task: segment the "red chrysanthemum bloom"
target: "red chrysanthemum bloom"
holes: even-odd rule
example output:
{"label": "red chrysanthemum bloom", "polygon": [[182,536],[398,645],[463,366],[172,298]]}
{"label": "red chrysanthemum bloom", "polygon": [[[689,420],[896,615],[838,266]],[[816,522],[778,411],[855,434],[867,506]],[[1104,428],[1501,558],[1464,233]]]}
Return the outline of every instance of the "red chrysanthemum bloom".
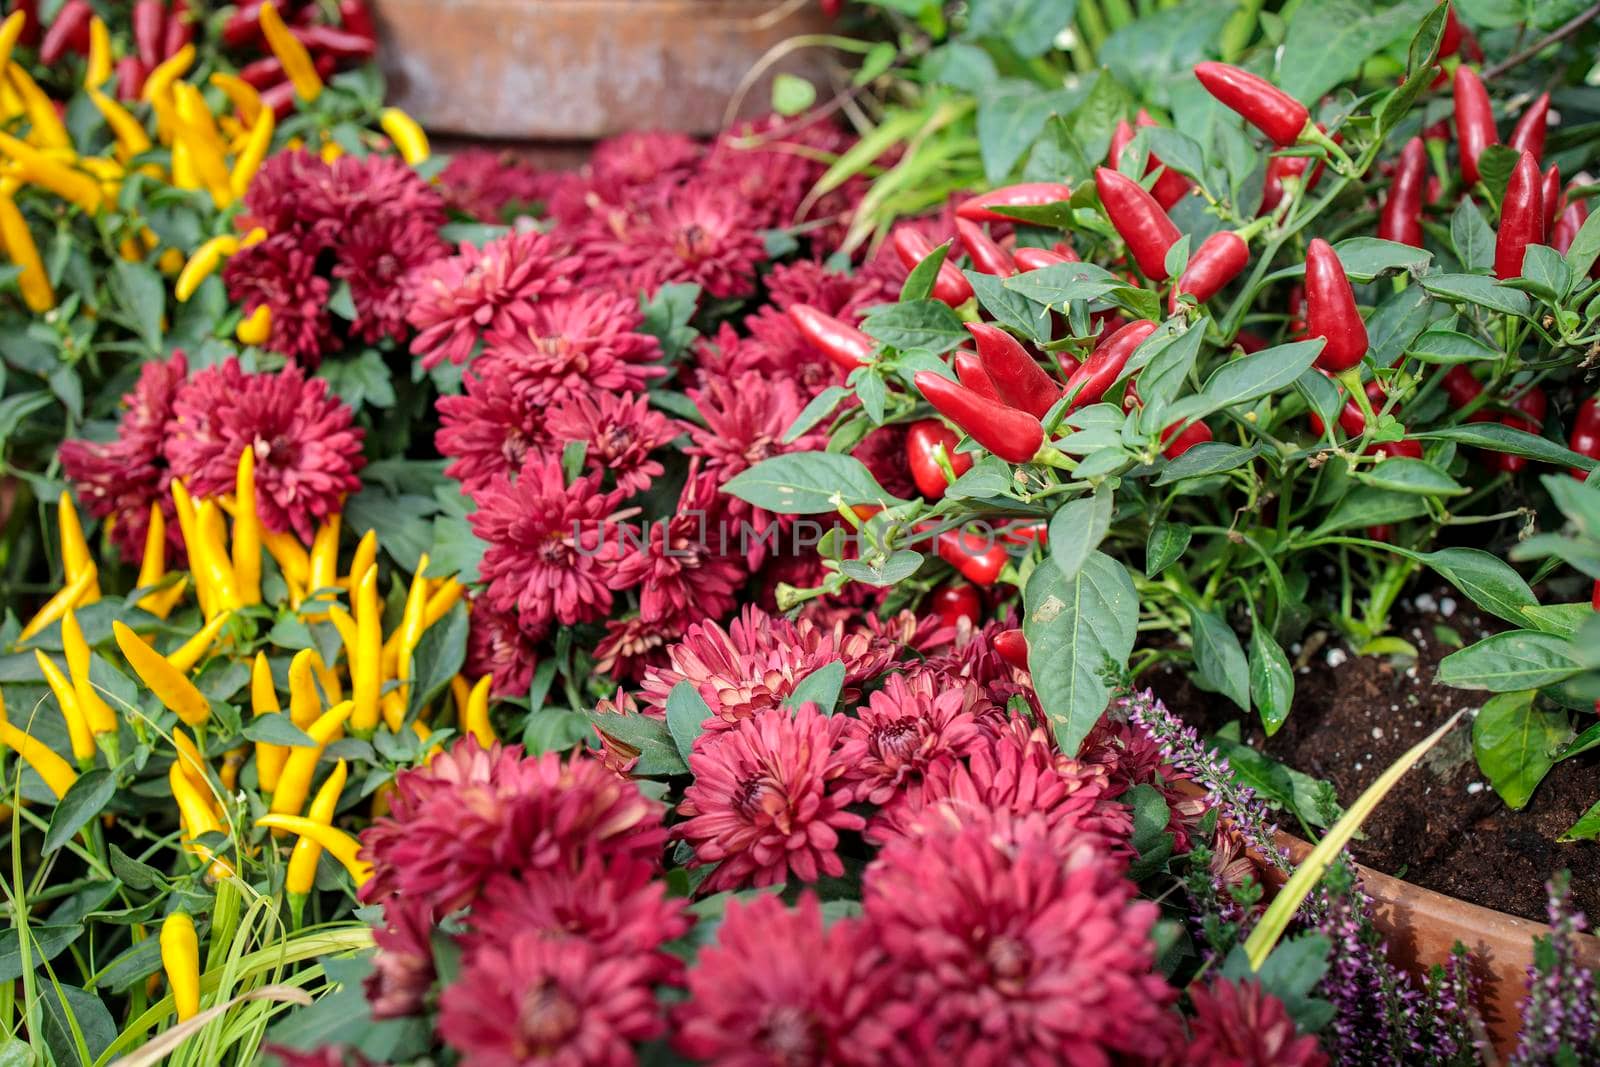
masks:
{"label": "red chrysanthemum bloom", "polygon": [[591,288],[533,304],[514,329],[492,331],[487,341],[486,358],[504,366],[515,388],[532,402],[548,405],[570,397],[601,391],[644,392],[652,381],[666,374],[665,368],[653,365],[661,356],[658,339],[639,331],[643,321],[637,301],[630,295],[605,289]]}
{"label": "red chrysanthemum bloom", "polygon": [[846,780],[851,784],[855,800],[882,805],[923,776],[934,761],[962,756],[985,743],[971,708],[979,699],[976,686],[936,690],[936,677],[926,672],[889,674],[883,688],[871,695],[867,704],[858,709],[856,718],[848,719],[839,758],[847,764]]}
{"label": "red chrysanthemum bloom", "polygon": [[449,162],[439,175],[438,181],[448,206],[481,222],[502,223],[511,211],[528,208],[550,197],[557,176],[543,172],[509,152],[482,148],[470,148],[452,154]]}
{"label": "red chrysanthemum bloom", "polygon": [[284,1067],[372,1067],[371,1062],[358,1050],[342,1044],[332,1045],[323,1045],[311,1050],[302,1050],[267,1042],[262,1045],[263,1050],[278,1061]]}
{"label": "red chrysanthemum bloom", "polygon": [[655,864],[636,859],[608,859],[589,855],[575,871],[548,869],[494,877],[487,885],[468,918],[471,929],[465,940],[469,953],[479,945],[501,941],[510,933],[535,932],[549,938],[576,937],[593,944],[605,958],[641,958],[653,963],[651,982],[681,985],[683,962],[661,947],[686,933],[692,923],[683,896],[670,896]]}
{"label": "red chrysanthemum bloom", "polygon": [[730,900],[715,943],[702,949],[689,976],[689,996],[676,1015],[675,1045],[683,1054],[718,1067],[773,1067],[777,1065],[843,1065],[861,1062],[854,1029],[877,993],[870,934],[859,919],[842,919],[825,927],[818,900],[810,891],[802,893],[795,909],[786,908],[779,896],[767,894],[745,903]]}
{"label": "red chrysanthemum bloom", "polygon": [[594,648],[595,670],[598,674],[627,682],[637,681],[648,669],[662,667],[667,661],[666,646],[682,636],[682,624],[675,620],[648,622],[637,614],[623,619],[611,619],[605,623],[605,635]]}
{"label": "red chrysanthemum bloom", "polygon": [[332,275],[348,283],[356,315],[349,329],[354,337],[371,343],[386,338],[404,340],[408,331],[406,319],[412,302],[410,279],[412,272],[450,254],[450,248],[438,235],[440,222],[425,215],[367,212],[342,229],[336,250],[337,258]]}
{"label": "red chrysanthemum bloom", "polygon": [[690,843],[695,854],[690,866],[718,865],[701,886],[703,893],[777,884],[792,876],[803,882],[814,882],[823,875],[842,876],[844,868],[837,851],[840,831],[863,829],[863,818],[846,810],[850,793],[841,780],[847,768],[835,752],[845,718],[824,716],[809,702],[793,712],[778,707],[739,722],[733,729],[700,734],[688,760],[694,778],[677,810],[686,819],[674,829],[674,835]]}
{"label": "red chrysanthemum bloom", "polygon": [[599,477],[611,477],[614,488],[628,496],[648,488],[664,469],[660,462],[651,458],[651,453],[672,441],[682,430],[676,421],[650,407],[648,396],[603,391],[576,393],[550,411],[544,427],[558,446],[581,441],[585,446],[585,469]]}
{"label": "red chrysanthemum bloom", "polygon": [[721,499],[715,478],[699,472],[697,461],[693,460],[675,511],[670,517],[651,522],[642,532],[646,543],[628,542],[620,555],[614,576],[621,588],[639,587],[640,617],[649,623],[675,622],[682,626],[692,619],[719,620],[736,607],[737,593],[749,574],[741,558],[727,554],[721,522]]}
{"label": "red chrysanthemum bloom", "polygon": [[243,210],[236,222],[243,231],[260,225],[271,234],[287,233],[295,229],[309,230],[336,219],[339,213],[329,194],[330,168],[318,155],[302,149],[270,154],[253,177],[244,197]]}
{"label": "red chrysanthemum bloom", "polygon": [[435,435],[435,446],[442,455],[452,460],[445,468],[446,474],[459,480],[467,494],[476,498],[498,479],[514,479],[530,455],[536,455],[547,447],[551,440],[544,426],[544,407],[514,387],[511,375],[504,365],[490,359],[479,359],[463,379],[464,393],[440,397],[436,403],[441,425]]}
{"label": "red chrysanthemum bloom", "polygon": [[1155,947],[1149,935],[1160,911],[1155,903],[1137,900],[1119,865],[1087,840],[1060,852],[1042,817],[991,813],[955,824],[931,824],[920,834],[889,841],[865,875],[863,905],[895,977],[862,1034],[881,1064],[961,1063],[977,1067],[1041,1064],[1105,1067],[1112,1062],[1159,1058],[1175,1044],[1176,1019],[1167,1009],[1176,994],[1153,969]]}
{"label": "red chrysanthemum bloom", "polygon": [[475,534],[487,544],[478,573],[488,586],[480,596],[495,610],[517,616],[524,631],[536,632],[552,620],[566,626],[605,617],[612,607],[614,565],[620,551],[615,512],[616,495],[604,493],[591,475],[566,484],[559,455],[530,454],[514,483],[500,477],[477,496],[478,509],[469,517]]}
{"label": "red chrysanthemum bloom", "polygon": [[1180,789],[1178,784],[1189,780],[1190,775],[1168,764],[1157,741],[1146,732],[1113,713],[1102,717],[1083,742],[1080,757],[1085,762],[1105,764],[1119,794],[1139,785],[1150,785],[1161,793],[1169,809],[1168,831],[1174,834],[1174,850],[1180,854],[1189,851],[1191,835],[1208,809],[1206,797]]}
{"label": "red chrysanthemum bloom", "polygon": [[702,147],[685,134],[676,131],[647,130],[626,132],[603,140],[596,144],[589,164],[596,183],[630,189],[661,183],[679,183],[690,176],[703,154]]}
{"label": "red chrysanthemum bloom", "polygon": [[326,380],[308,379],[302,367],[291,363],[275,374],[245,372],[233,358],[198,372],[178,394],[165,453],[173,471],[196,497],[225,495],[234,491],[239,457],[245,447],[254,448],[258,515],[268,530],[293,532],[308,545],[319,522],[341,509],[345,495],[360,489],[357,473],[365,463],[361,450],[363,430],[353,426],[351,408],[328,391]]}
{"label": "red chrysanthemum bloom", "polygon": [[444,359],[457,364],[467,360],[479,338],[488,331],[509,335],[532,322],[531,313],[538,300],[569,291],[581,262],[553,237],[533,230],[510,233],[485,244],[480,250],[466,243],[457,255],[442,258],[419,270],[413,277],[409,323],[419,331],[410,348],[429,369]]}
{"label": "red chrysanthemum bloom", "polygon": [[[771,304],[781,311],[786,311],[795,304],[806,304],[854,323],[861,317],[857,308],[858,295],[862,287],[861,279],[827,267],[813,260],[799,259],[774,265],[764,278]],[[891,301],[899,294],[891,292],[887,299]],[[874,297],[878,296],[877,286],[873,286]]]}
{"label": "red chrysanthemum bloom", "polygon": [[1324,1067],[1330,1061],[1313,1036],[1300,1036],[1283,1003],[1254,980],[1233,981],[1225,978],[1215,978],[1204,986],[1196,982],[1189,990],[1193,1005],[1190,1043],[1169,1063],[1186,1067]]}
{"label": "red chrysanthemum bloom", "polygon": [[333,324],[327,309],[331,288],[330,280],[317,273],[317,250],[306,246],[301,236],[293,232],[276,232],[258,243],[242,249],[228,259],[221,273],[231,301],[240,305],[247,316],[263,305],[271,310],[271,332],[265,347],[314,369],[333,340]]}
{"label": "red chrysanthemum bloom", "polygon": [[662,199],[642,205],[615,241],[612,251],[625,273],[625,290],[641,289],[650,295],[666,283],[694,283],[714,299],[744,298],[754,292],[757,266],[766,259],[765,244],[749,200],[737,196],[723,184],[695,180],[670,191]]}
{"label": "red chrysanthemum bloom", "polygon": [[770,355],[762,343],[751,338],[741,337],[729,322],[719,324],[716,334],[700,337],[694,343],[695,370],[693,382],[701,388],[716,380],[737,378],[747,373],[770,373],[771,364]]}
{"label": "red chrysanthemum bloom", "polygon": [[631,1067],[636,1061],[635,1044],[664,1034],[665,1024],[650,979],[652,962],[645,958],[608,957],[592,944],[577,938],[551,939],[538,933],[518,932],[501,942],[484,944],[468,957],[458,978],[441,996],[437,1028],[440,1037],[474,1067],[527,1067],[530,1063],[557,1067]]}
{"label": "red chrysanthemum bloom", "polygon": [[491,691],[494,696],[525,696],[529,691],[538,660],[536,645],[547,633],[539,631],[526,632],[519,625],[516,616],[497,612],[480,597],[472,604],[465,668],[469,677],[480,678],[487,674],[494,676]]}
{"label": "red chrysanthemum bloom", "polygon": [[827,166],[817,158],[820,153],[836,154],[848,146],[848,136],[824,119],[796,126],[793,121],[774,114],[724,133],[715,141],[701,172],[753,206],[759,228],[782,228],[793,224],[803,200]]}
{"label": "red chrysanthemum bloom", "polygon": [[877,482],[886,492],[901,499],[914,499],[920,495],[912,478],[907,453],[908,428],[903,425],[892,425],[878,428],[867,434],[851,453],[866,466]]}
{"label": "red chrysanthemum bloom", "polygon": [[374,927],[373,936],[376,947],[372,970],[364,981],[364,988],[373,1016],[379,1019],[398,1018],[419,1014],[425,1010],[426,999],[436,976],[431,939],[435,922],[426,901],[394,896],[385,901],[383,923]]}
{"label": "red chrysanthemum bloom", "polygon": [[491,875],[546,869],[574,870],[591,854],[610,860],[636,859],[654,863],[666,839],[662,805],[645,797],[634,783],[622,779],[584,752],[565,759],[555,753],[525,758],[520,746],[481,748],[474,739],[464,738],[422,768],[401,771],[396,777],[390,813],[362,832],[362,856],[373,864],[373,877],[361,891],[364,901],[383,902],[396,895],[426,905],[437,918],[472,904]]}
{"label": "red chrysanthemum bloom", "polygon": [[[781,439],[808,401],[790,379],[770,379],[755,372],[731,381],[711,381],[706,388],[687,391],[705,420],[706,426],[689,426],[691,442],[684,450],[688,455],[704,457],[704,470],[723,483],[762,460],[790,452],[821,448],[824,434],[815,428],[786,443]],[[744,555],[752,568],[759,565],[768,547],[767,531],[775,524],[782,530],[792,526],[793,516],[778,516],[740,499],[729,496],[727,506],[729,518],[747,523],[753,535]]]}
{"label": "red chrysanthemum bloom", "polygon": [[[74,484],[76,499],[96,517],[110,520],[110,535],[126,561],[142,560],[152,501],[158,502],[169,521],[174,515],[168,488],[170,473],[164,451],[175,400],[189,372],[183,352],[175,352],[169,360],[145,362],[133,389],[121,398],[125,408],[115,441],[95,442],[79,439],[64,441],[59,450],[64,475]],[[184,548],[176,522],[167,522],[168,545],[180,554]]]}

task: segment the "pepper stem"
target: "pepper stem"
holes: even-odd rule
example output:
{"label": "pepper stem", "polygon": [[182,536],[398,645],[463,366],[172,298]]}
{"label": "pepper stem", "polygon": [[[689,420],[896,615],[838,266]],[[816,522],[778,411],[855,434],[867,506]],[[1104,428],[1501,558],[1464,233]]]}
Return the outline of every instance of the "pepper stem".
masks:
{"label": "pepper stem", "polygon": [[1313,144],[1323,148],[1328,152],[1336,169],[1343,174],[1354,176],[1354,162],[1337,142],[1326,134],[1312,121],[1308,120],[1306,126],[1302,129],[1299,140],[1303,142]]}

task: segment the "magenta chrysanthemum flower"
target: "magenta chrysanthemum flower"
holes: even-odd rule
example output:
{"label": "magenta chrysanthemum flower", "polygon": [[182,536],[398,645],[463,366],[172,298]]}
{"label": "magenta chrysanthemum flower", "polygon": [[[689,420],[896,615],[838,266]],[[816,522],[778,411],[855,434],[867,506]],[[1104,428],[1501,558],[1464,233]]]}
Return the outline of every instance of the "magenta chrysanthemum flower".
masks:
{"label": "magenta chrysanthemum flower", "polygon": [[692,463],[675,512],[669,517],[651,523],[643,532],[646,544],[628,543],[617,562],[615,577],[620,588],[639,587],[640,617],[647,622],[674,622],[685,626],[690,619],[719,620],[735,608],[737,592],[749,575],[741,559],[728,555],[721,543],[726,532],[721,527],[720,498],[716,480],[698,471],[697,463]]}
{"label": "magenta chrysanthemum flower", "polygon": [[647,622],[642,616],[634,615],[624,619],[609,619],[605,625],[605,635],[594,648],[595,672],[626,682],[637,681],[647,669],[663,666],[666,661],[666,645],[682,636],[681,624],[674,620]]}
{"label": "magenta chrysanthemum flower", "polygon": [[644,204],[612,249],[626,276],[626,288],[653,293],[665,283],[695,283],[715,299],[741,298],[754,293],[756,268],[766,257],[765,245],[750,202],[719,183],[696,181],[674,188],[660,200]]}
{"label": "magenta chrysanthemum flower", "polygon": [[331,288],[330,280],[317,273],[317,250],[306,246],[300,235],[292,232],[278,232],[230,257],[221,272],[231,301],[241,305],[246,316],[265,305],[271,312],[271,333],[264,347],[315,369],[333,339],[333,325],[327,309]]}
{"label": "magenta chrysanthemum flower", "polygon": [[912,782],[920,780],[934,761],[962,756],[985,742],[971,708],[979,699],[976,687],[937,689],[935,677],[925,671],[911,674],[890,674],[883,688],[870,696],[868,704],[859,708],[856,718],[848,719],[840,753],[855,800],[883,805]]}
{"label": "magenta chrysanthemum flower", "polygon": [[381,902],[395,896],[425,904],[437,918],[473,903],[491,875],[550,869],[572,872],[590,854],[609,860],[656,861],[666,839],[661,805],[584,753],[565,759],[554,753],[525,758],[520,746],[483,748],[467,737],[420,769],[401,771],[396,777],[390,812],[362,833],[363,856],[373,864],[374,874],[361,893],[365,901]]}
{"label": "magenta chrysanthemum flower", "polygon": [[413,271],[449,254],[450,248],[438,236],[439,222],[419,215],[367,212],[342,230],[333,276],[347,282],[356,314],[350,328],[352,336],[371,343],[386,338],[404,340],[408,331],[406,319],[412,302],[409,278]]}
{"label": "magenta chrysanthemum flower", "polygon": [[1185,1067],[1324,1067],[1330,1061],[1312,1036],[1300,1036],[1282,1001],[1266,992],[1257,981],[1216,978],[1206,984],[1195,983],[1189,990],[1195,1012],[1190,1020],[1191,1040],[1171,1062],[1174,1067],[1181,1063]]}
{"label": "magenta chrysanthemum flower", "polygon": [[310,229],[337,218],[338,213],[328,192],[330,173],[327,163],[311,152],[299,149],[270,154],[253,178],[244,196],[244,211],[238,219],[244,230],[260,225],[271,234],[285,233],[297,229]]}
{"label": "magenta chrysanthemum flower", "polygon": [[904,425],[892,425],[879,428],[867,434],[851,454],[865,465],[881,487],[893,496],[903,499],[913,499],[919,495],[911,476],[906,444],[908,433]]}
{"label": "magenta chrysanthemum flower", "polygon": [[457,255],[443,258],[419,270],[414,277],[409,321],[419,332],[410,349],[430,368],[445,359],[457,364],[466,361],[478,339],[487,331],[510,335],[531,322],[531,312],[537,300],[568,291],[580,263],[554,237],[532,230],[511,233],[485,244],[480,250],[466,243]]}
{"label": "magenta chrysanthemum flower", "polygon": [[660,183],[678,183],[689,177],[703,154],[702,148],[688,136],[679,132],[646,130],[628,132],[604,139],[596,145],[590,161],[591,170],[597,183],[629,189]]}
{"label": "magenta chrysanthemum flower", "polygon": [[470,677],[478,678],[491,673],[494,678],[491,691],[494,696],[527,696],[538,661],[536,645],[546,634],[540,631],[526,632],[519,626],[516,617],[498,612],[480,598],[472,604],[465,670]]}
{"label": "magenta chrysanthemum flower", "polygon": [[863,1062],[854,1033],[858,1020],[871,1005],[878,983],[872,968],[875,957],[868,931],[858,919],[842,919],[826,927],[815,895],[806,891],[792,910],[776,895],[762,895],[746,903],[731,899],[714,945],[703,948],[689,977],[689,998],[677,1011],[674,1044],[689,1057],[720,1067],[771,1067],[775,1065],[843,1065]]}
{"label": "magenta chrysanthemum flower", "polygon": [[819,153],[836,153],[848,146],[848,137],[825,120],[811,122],[797,128],[791,120],[771,115],[722,134],[713,145],[701,172],[725,187],[757,211],[759,228],[785,227],[793,224],[802,201],[827,165],[818,159]]}
{"label": "magenta chrysanthemum flower", "polygon": [[353,426],[350,408],[328,392],[326,380],[308,378],[299,365],[289,364],[276,374],[246,373],[232,357],[223,363],[198,372],[177,396],[166,455],[173,471],[196,497],[226,495],[234,490],[239,456],[245,447],[254,448],[258,514],[268,530],[293,532],[308,545],[320,520],[340,510],[345,495],[360,488],[357,473],[365,463],[361,450],[363,431]]}
{"label": "magenta chrysanthemum flower", "polygon": [[421,1013],[436,975],[431,942],[433,918],[426,901],[394,896],[385,901],[383,923],[374,927],[373,936],[377,951],[373,960],[373,969],[364,982],[365,993],[375,1019],[400,1018]]}
{"label": "magenta chrysanthemum flower", "polygon": [[481,222],[496,223],[505,222],[508,212],[529,207],[549,197],[557,176],[543,172],[509,152],[480,148],[470,148],[452,154],[449,162],[437,178],[446,201],[450,207]]}
{"label": "magenta chrysanthemum flower", "polygon": [[666,370],[653,364],[661,357],[658,339],[639,331],[644,319],[634,297],[599,287],[534,303],[519,319],[515,329],[494,329],[487,340],[487,358],[503,365],[515,388],[533,402],[548,404],[596,390],[642,392]]}
{"label": "magenta chrysanthemum flower", "polygon": [[1146,731],[1135,727],[1124,719],[1109,714],[1102,717],[1083,742],[1080,758],[1084,762],[1105,764],[1108,769],[1111,781],[1119,795],[1139,785],[1149,785],[1160,791],[1169,808],[1168,831],[1174,835],[1174,850],[1180,854],[1189,851],[1191,835],[1209,808],[1206,798],[1179,788],[1180,783],[1190,780],[1191,775],[1170,765],[1162,753],[1160,743]]}
{"label": "magenta chrysanthemum flower", "polygon": [[468,958],[458,978],[441,996],[437,1027],[440,1037],[474,1067],[527,1067],[530,1063],[557,1067],[629,1067],[636,1062],[635,1044],[661,1035],[666,1029],[650,979],[652,964],[648,958],[609,957],[581,938],[552,938],[533,932],[514,932],[501,941],[483,944]]}
{"label": "magenta chrysanthemum flower", "polygon": [[481,597],[496,611],[517,615],[523,630],[537,630],[553,620],[565,626],[601,618],[609,613],[613,600],[612,573],[619,549],[615,518],[616,495],[604,493],[591,475],[566,484],[559,455],[530,454],[515,482],[498,478],[478,496],[479,509],[471,515],[472,530],[487,544],[479,570],[487,586]]}
{"label": "magenta chrysanthemum flower", "polygon": [[648,488],[665,468],[650,454],[673,440],[682,431],[678,423],[650,407],[648,397],[597,391],[576,394],[550,411],[544,428],[560,446],[579,441],[585,445],[585,469],[600,477],[610,476],[614,488],[627,496]]}
{"label": "magenta chrysanthemum flower", "polygon": [[699,338],[694,344],[695,364],[694,382],[703,389],[711,381],[737,378],[747,373],[770,373],[773,364],[766,346],[752,338],[741,337],[731,324],[724,322],[719,325],[716,334]]}
{"label": "magenta chrysanthemum flower", "polygon": [[[167,519],[173,518],[173,507],[168,490],[170,471],[163,451],[177,395],[187,378],[187,362],[182,352],[176,352],[169,360],[144,363],[134,388],[121,399],[125,408],[115,441],[93,442],[79,439],[64,441],[59,450],[64,475],[73,482],[76,497],[95,517],[110,520],[110,535],[126,561],[141,560],[153,502],[159,502]],[[180,553],[184,547],[176,522],[167,522],[168,546]]]}
{"label": "magenta chrysanthemum flower", "polygon": [[498,479],[514,479],[530,455],[537,455],[551,443],[544,425],[544,407],[514,387],[510,373],[504,365],[491,359],[479,359],[464,377],[464,394],[440,397],[436,403],[441,425],[435,435],[435,446],[441,454],[451,460],[444,472],[460,481],[467,494],[476,498]]}
{"label": "magenta chrysanthemum flower", "polygon": [[1173,1046],[1177,1022],[1167,1009],[1176,994],[1153,969],[1154,947],[1149,935],[1159,913],[1155,903],[1138,900],[1116,864],[1089,841],[1059,852],[1042,817],[993,813],[955,824],[930,824],[921,834],[889,841],[865,875],[863,905],[895,977],[863,1033],[877,1044],[875,1062],[886,1064],[962,1063],[982,1067],[1021,1064],[1059,1064],[1103,1067],[1113,1062],[1159,1058]]}
{"label": "magenta chrysanthemum flower", "polygon": [[780,884],[792,874],[802,882],[814,882],[823,875],[841,876],[844,869],[837,851],[840,831],[863,829],[864,819],[845,810],[850,796],[841,779],[847,768],[834,751],[845,724],[843,717],[826,717],[809,703],[792,712],[778,707],[739,722],[732,730],[706,733],[698,736],[688,761],[694,778],[677,810],[685,819],[673,832],[695,849],[690,866],[718,865],[701,886],[703,892]]}

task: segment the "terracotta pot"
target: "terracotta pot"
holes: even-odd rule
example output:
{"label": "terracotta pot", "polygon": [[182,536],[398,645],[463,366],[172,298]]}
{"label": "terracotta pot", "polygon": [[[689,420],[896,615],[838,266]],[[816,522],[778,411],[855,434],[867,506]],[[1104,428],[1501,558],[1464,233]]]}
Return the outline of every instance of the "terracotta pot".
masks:
{"label": "terracotta pot", "polygon": [[[827,27],[818,5],[770,0],[375,0],[382,63],[393,101],[433,131],[491,138],[550,140],[591,140],[627,130],[672,129],[707,135],[722,128],[725,108],[756,63],[772,46],[791,37]],[[773,67],[742,97],[746,115],[768,111],[770,79],[778,71],[813,75],[821,54],[805,48]]]}

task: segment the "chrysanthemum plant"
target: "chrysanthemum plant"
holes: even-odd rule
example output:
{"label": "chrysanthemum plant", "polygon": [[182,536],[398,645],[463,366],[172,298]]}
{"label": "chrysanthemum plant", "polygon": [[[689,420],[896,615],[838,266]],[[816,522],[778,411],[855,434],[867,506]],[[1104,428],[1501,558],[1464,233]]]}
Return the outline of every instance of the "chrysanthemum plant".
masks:
{"label": "chrysanthemum plant", "polygon": [[[1134,104],[1121,62],[1080,81],[1027,144],[978,121],[985,167],[1004,145],[1006,163],[988,175],[1002,189],[956,202],[953,233],[946,221],[896,304],[869,310],[855,350],[816,330],[812,341],[854,360],[849,388],[821,396],[788,432],[827,427],[828,451],[774,457],[734,480],[728,491],[771,511],[835,515],[849,535],[823,541],[832,574],[820,586],[787,591],[789,605],[860,582],[912,595],[957,573],[1021,594],[1027,665],[1064,751],[1075,751],[1117,686],[1166,660],[1184,664],[1196,682],[1277,730],[1292,704],[1295,676],[1285,650],[1315,626],[1333,627],[1363,654],[1416,655],[1388,618],[1401,593],[1431,570],[1492,616],[1533,635],[1517,647],[1526,695],[1497,720],[1512,735],[1538,723],[1566,734],[1567,713],[1591,710],[1593,698],[1558,684],[1574,672],[1559,647],[1588,608],[1588,582],[1553,564],[1525,575],[1504,558],[1506,545],[1560,519],[1537,475],[1554,467],[1591,482],[1600,450],[1592,371],[1600,227],[1561,180],[1593,158],[1593,140],[1547,124],[1546,103],[1523,90],[1535,72],[1512,63],[1492,83],[1506,115],[1527,109],[1510,146],[1499,145],[1488,96],[1462,55],[1463,32],[1445,5],[1369,30],[1360,51],[1313,63],[1329,15],[1305,4],[1287,25],[1287,54],[1251,53],[1249,64],[1294,92],[1233,66],[1191,62],[1159,86],[1137,82],[1175,121],[1128,123]],[[917,497],[890,495],[847,453],[867,431],[908,423],[928,441]],[[1552,753],[1502,750],[1483,764],[1496,783],[1521,775]],[[1363,60],[1403,56],[1403,78],[1349,83]],[[976,50],[956,43],[938,50],[947,64]],[[1452,668],[1443,681],[1483,687]],[[877,132],[898,139],[895,111]],[[1547,580],[1544,605],[1531,581]]]}

